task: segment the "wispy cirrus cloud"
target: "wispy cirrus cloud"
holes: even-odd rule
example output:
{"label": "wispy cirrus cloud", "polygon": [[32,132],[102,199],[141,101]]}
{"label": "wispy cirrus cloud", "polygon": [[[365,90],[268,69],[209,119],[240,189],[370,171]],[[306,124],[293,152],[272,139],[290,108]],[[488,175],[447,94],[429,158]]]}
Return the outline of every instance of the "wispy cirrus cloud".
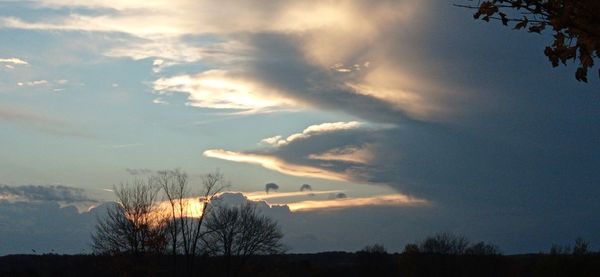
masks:
{"label": "wispy cirrus cloud", "polygon": [[9,123],[28,128],[41,132],[54,135],[78,137],[83,138],[95,138],[96,136],[64,120],[55,118],[28,108],[20,107],[9,107],[0,105],[0,123],[3,121]]}
{"label": "wispy cirrus cloud", "polygon": [[12,69],[16,66],[28,65],[30,64],[26,61],[19,58],[11,57],[13,58],[0,58],[0,65],[2,65],[2,64],[7,68]]}
{"label": "wispy cirrus cloud", "polygon": [[318,201],[310,200],[290,203],[286,204],[292,212],[304,211],[327,210],[362,207],[383,206],[421,206],[431,204],[426,200],[417,198],[402,194],[392,194],[390,195],[385,195],[354,198],[342,198]]}
{"label": "wispy cirrus cloud", "polygon": [[330,180],[343,181],[347,181],[347,176],[341,173],[315,167],[304,165],[290,163],[271,155],[239,152],[223,150],[224,149],[213,149],[204,151],[204,156],[237,162],[256,164],[268,169],[292,176],[296,176],[318,178]]}
{"label": "wispy cirrus cloud", "polygon": [[246,197],[251,200],[263,200],[280,198],[297,197],[307,197],[307,196],[311,197],[317,195],[321,195],[325,194],[325,195],[342,192],[342,190],[328,190],[320,191],[314,190],[316,191],[310,191],[288,192],[283,192],[271,193],[267,194],[263,191],[249,192],[242,192]]}

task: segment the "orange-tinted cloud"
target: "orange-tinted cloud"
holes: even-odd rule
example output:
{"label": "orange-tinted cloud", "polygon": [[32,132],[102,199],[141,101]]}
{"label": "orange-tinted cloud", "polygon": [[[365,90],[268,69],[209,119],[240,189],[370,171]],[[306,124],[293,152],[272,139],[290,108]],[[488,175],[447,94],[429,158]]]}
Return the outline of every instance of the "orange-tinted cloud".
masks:
{"label": "orange-tinted cloud", "polygon": [[402,194],[389,194],[391,195],[386,195],[367,197],[334,199],[318,201],[313,201],[313,200],[297,202],[287,204],[291,211],[310,211],[317,210],[340,209],[356,207],[377,206],[418,206],[425,205],[429,203],[427,200],[416,198]]}

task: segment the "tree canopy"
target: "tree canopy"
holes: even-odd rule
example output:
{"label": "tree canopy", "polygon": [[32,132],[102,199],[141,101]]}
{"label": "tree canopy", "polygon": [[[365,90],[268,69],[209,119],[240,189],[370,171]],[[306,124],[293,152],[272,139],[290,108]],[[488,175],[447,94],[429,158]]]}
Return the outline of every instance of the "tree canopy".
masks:
{"label": "tree canopy", "polygon": [[[514,30],[526,30],[531,33],[541,33],[547,30],[551,30],[553,37],[553,43],[545,48],[544,53],[548,58],[554,68],[561,64],[566,65],[567,61],[573,61],[579,64],[574,77],[579,81],[588,82],[588,70],[594,66],[594,60],[599,58],[600,52],[600,1],[596,0],[491,0],[488,1],[481,1],[476,5],[458,5],[458,6],[476,9],[474,18],[486,21],[497,20],[506,26],[514,24]],[[600,68],[598,72],[600,79]]]}

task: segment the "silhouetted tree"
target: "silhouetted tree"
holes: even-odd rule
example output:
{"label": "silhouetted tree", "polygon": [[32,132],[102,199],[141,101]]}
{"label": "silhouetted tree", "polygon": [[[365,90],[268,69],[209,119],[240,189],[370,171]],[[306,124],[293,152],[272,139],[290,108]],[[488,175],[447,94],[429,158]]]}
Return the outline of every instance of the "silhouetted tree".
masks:
{"label": "silhouetted tree", "polygon": [[151,182],[145,182],[138,180],[131,184],[123,184],[119,187],[114,189],[117,200],[116,204],[108,208],[105,218],[98,218],[96,229],[92,236],[92,248],[95,253],[105,254],[128,253],[136,255],[147,253],[162,253],[165,249],[167,244],[165,223],[162,219],[156,200],[159,190],[159,188],[152,185]]}
{"label": "silhouetted tree", "polygon": [[285,252],[283,246],[280,242],[283,236],[281,231],[276,222],[270,218],[260,214],[256,209],[255,205],[251,203],[247,203],[238,207],[220,206],[214,207],[209,215],[205,226],[206,230],[206,235],[204,238],[205,247],[209,250],[211,254],[223,256],[225,259],[228,272],[233,266],[231,262],[234,256],[239,263],[236,268],[241,268],[249,256],[260,254],[277,254]]}
{"label": "silhouetted tree", "polygon": [[420,252],[419,247],[418,245],[413,243],[408,243],[410,244],[406,244],[403,253],[406,254],[415,254]]}
{"label": "silhouetted tree", "polygon": [[368,245],[363,248],[360,252],[362,252],[372,254],[386,254],[387,252],[386,248],[383,245],[379,244],[374,244],[372,245]]}
{"label": "silhouetted tree", "polygon": [[[170,246],[172,255],[177,255],[179,247],[188,250],[186,237],[184,233],[186,228],[185,216],[187,212],[187,199],[189,191],[187,186],[188,180],[187,174],[176,169],[177,170],[171,170],[159,171],[152,179],[155,184],[161,188],[169,205],[167,226],[168,234],[170,241]],[[180,237],[184,241],[182,242],[178,241]]]}
{"label": "silhouetted tree", "polygon": [[477,11],[474,15],[475,19],[481,19],[485,21],[496,20],[500,21],[503,25],[508,25],[511,21],[515,24],[514,29],[524,29],[531,33],[540,33],[547,29],[551,29],[554,39],[551,45],[545,48],[544,53],[555,68],[560,63],[565,65],[569,59],[579,63],[575,76],[578,81],[587,82],[587,72],[594,64],[594,59],[598,58],[600,54],[600,10],[600,1],[595,0],[490,0],[488,1],[479,1],[477,5],[457,5],[464,7],[476,9]]}
{"label": "silhouetted tree", "polygon": [[501,255],[502,253],[496,245],[492,244],[488,244],[484,242],[479,242],[477,243],[472,245],[466,248],[464,254],[469,255]]}
{"label": "silhouetted tree", "polygon": [[589,254],[589,242],[582,239],[583,238],[578,238],[575,240],[575,244],[573,248],[573,255],[584,255]]}
{"label": "silhouetted tree", "polygon": [[444,232],[429,237],[420,243],[419,248],[420,252],[424,253],[433,254],[458,255],[464,254],[469,244],[468,238],[462,236]]}
{"label": "silhouetted tree", "polygon": [[571,252],[571,248],[568,246],[554,244],[551,246],[550,253],[552,255],[569,255]]}

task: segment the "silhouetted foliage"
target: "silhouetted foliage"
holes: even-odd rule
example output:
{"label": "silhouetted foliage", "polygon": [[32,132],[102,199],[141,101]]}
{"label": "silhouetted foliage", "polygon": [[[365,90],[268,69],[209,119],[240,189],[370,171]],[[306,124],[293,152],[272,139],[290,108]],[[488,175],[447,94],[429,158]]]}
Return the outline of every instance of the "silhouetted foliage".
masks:
{"label": "silhouetted foliage", "polygon": [[462,236],[444,232],[429,237],[420,243],[419,248],[420,252],[429,254],[460,255],[464,254],[469,244],[468,238]]}
{"label": "silhouetted foliage", "polygon": [[548,252],[552,255],[569,255],[571,252],[571,248],[568,246],[553,244],[550,249],[550,252]]}
{"label": "silhouetted foliage", "polygon": [[407,244],[404,250],[404,254],[416,254],[420,253],[427,254],[450,255],[467,255],[478,256],[501,255],[502,253],[496,245],[483,242],[484,241],[473,244],[472,245],[466,237],[447,232],[443,232],[426,238],[418,244]]}
{"label": "silhouetted foliage", "polygon": [[501,252],[497,246],[493,244],[488,244],[484,242],[479,242],[470,246],[466,249],[464,254],[469,255],[501,255]]}
{"label": "silhouetted foliage", "polygon": [[578,81],[587,82],[588,69],[594,66],[594,59],[598,59],[600,52],[600,1],[595,0],[491,0],[479,2],[477,6],[465,5],[457,5],[464,7],[478,9],[473,18],[488,21],[494,19],[500,21],[504,26],[514,22],[514,29],[524,29],[531,33],[540,33],[547,29],[551,29],[554,39],[551,45],[545,48],[544,53],[555,68],[560,62],[565,66],[567,61],[572,60],[579,63],[575,76]]}
{"label": "silhouetted foliage", "polygon": [[372,245],[368,245],[363,248],[360,252],[362,252],[372,254],[386,254],[387,252],[386,248],[383,245],[379,244],[374,244]]}

